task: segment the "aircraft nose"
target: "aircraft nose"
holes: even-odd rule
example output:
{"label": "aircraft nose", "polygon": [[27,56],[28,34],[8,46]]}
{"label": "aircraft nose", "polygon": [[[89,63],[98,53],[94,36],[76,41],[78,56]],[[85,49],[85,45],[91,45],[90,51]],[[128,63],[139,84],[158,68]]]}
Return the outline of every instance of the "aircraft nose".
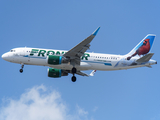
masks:
{"label": "aircraft nose", "polygon": [[3,58],[1,59],[7,60],[8,56],[5,52],[1,57]]}
{"label": "aircraft nose", "polygon": [[3,60],[5,58],[5,54],[4,54],[1,56]]}

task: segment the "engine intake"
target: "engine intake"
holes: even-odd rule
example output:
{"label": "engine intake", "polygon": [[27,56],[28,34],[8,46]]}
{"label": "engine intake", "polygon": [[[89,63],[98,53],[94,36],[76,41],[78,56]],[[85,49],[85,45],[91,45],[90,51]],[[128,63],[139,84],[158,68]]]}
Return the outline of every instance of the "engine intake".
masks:
{"label": "engine intake", "polygon": [[48,77],[58,78],[59,77],[64,76],[68,76],[68,72],[65,71],[60,69],[49,68],[48,71]]}

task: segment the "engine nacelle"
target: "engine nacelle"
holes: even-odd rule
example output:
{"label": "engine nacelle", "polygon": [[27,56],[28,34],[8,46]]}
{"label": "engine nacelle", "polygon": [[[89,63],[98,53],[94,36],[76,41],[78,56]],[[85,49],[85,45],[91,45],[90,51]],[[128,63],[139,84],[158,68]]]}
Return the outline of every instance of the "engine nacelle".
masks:
{"label": "engine nacelle", "polygon": [[58,65],[64,63],[68,63],[68,60],[65,58],[61,56],[59,56],[49,55],[47,58],[47,63],[53,65]]}
{"label": "engine nacelle", "polygon": [[64,76],[68,76],[68,72],[65,71],[60,69],[49,68],[48,71],[48,77],[58,78],[59,77]]}

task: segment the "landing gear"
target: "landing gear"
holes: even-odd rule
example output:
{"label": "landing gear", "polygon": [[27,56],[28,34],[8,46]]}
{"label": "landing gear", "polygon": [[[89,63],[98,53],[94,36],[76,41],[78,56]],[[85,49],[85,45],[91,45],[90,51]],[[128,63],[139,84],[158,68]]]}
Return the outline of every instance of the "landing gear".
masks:
{"label": "landing gear", "polygon": [[74,66],[72,69],[72,73],[73,75],[71,80],[73,81],[71,82],[75,82],[76,81],[76,77],[74,75],[77,71],[77,70]]}
{"label": "landing gear", "polygon": [[75,82],[76,80],[76,78],[73,74],[72,78],[72,82]]}
{"label": "landing gear", "polygon": [[24,64],[23,63],[20,70],[19,70],[21,74],[23,72]]}
{"label": "landing gear", "polygon": [[74,74],[78,71],[77,70],[74,66],[72,69],[72,73]]}
{"label": "landing gear", "polygon": [[22,69],[19,70],[21,74],[23,71],[23,69]]}

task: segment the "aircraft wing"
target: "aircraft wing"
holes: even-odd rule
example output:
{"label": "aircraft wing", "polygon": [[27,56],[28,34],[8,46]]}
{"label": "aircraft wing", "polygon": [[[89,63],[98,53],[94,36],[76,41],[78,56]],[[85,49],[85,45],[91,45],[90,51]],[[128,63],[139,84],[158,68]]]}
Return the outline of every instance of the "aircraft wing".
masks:
{"label": "aircraft wing", "polygon": [[84,54],[87,50],[88,48],[89,50],[90,44],[90,43],[96,35],[98,31],[100,28],[99,26],[92,34],[77,45],[64,54],[63,56],[70,59],[71,60],[71,64],[73,65],[78,64],[76,65],[80,65],[80,60],[81,56],[85,55]]}
{"label": "aircraft wing", "polygon": [[77,71],[76,74],[83,76],[87,76],[88,78],[89,75],[80,71]]}
{"label": "aircraft wing", "polygon": [[151,59],[154,54],[155,53],[148,53],[148,54],[144,56],[137,60],[136,61],[136,62],[141,63],[147,62]]}
{"label": "aircraft wing", "polygon": [[96,71],[97,70],[93,70],[89,75],[80,71],[77,71],[76,74],[83,76],[87,76],[87,77],[91,76],[95,76],[94,75]]}

